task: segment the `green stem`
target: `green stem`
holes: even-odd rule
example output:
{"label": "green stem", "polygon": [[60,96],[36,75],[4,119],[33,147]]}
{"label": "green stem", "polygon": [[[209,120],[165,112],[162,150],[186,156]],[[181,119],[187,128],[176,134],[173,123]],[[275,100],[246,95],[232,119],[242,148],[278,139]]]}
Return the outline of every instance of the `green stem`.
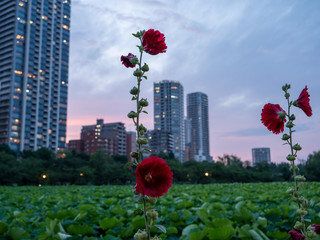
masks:
{"label": "green stem", "polygon": [[147,239],[150,240],[150,230],[148,222],[148,218],[146,214],[146,199],[144,195],[143,198],[143,209],[145,221],[145,224],[148,237]]}
{"label": "green stem", "polygon": [[[139,124],[140,108],[139,104],[140,98],[139,100],[140,93],[140,89],[141,77],[137,77],[138,85],[138,91],[136,99],[137,116],[136,127],[137,134],[137,138],[138,140],[141,136],[140,137]],[[142,160],[142,144],[138,144],[138,162],[139,164]],[[141,67],[142,57],[143,51],[140,51],[140,59],[138,65],[139,65],[139,69],[141,72]],[[142,41],[140,37],[140,41],[142,45]]]}

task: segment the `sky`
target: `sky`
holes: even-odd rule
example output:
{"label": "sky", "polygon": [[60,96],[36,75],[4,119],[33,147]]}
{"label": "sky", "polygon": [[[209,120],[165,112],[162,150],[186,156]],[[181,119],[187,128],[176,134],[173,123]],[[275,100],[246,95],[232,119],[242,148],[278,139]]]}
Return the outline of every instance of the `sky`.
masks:
{"label": "sky", "polygon": [[291,0],[276,1],[234,0],[227,1],[191,0],[134,0],[72,0],[69,71],[69,86],[67,140],[80,138],[81,126],[95,124],[97,118],[103,118],[105,122],[124,122],[128,131],[134,131],[134,125],[125,115],[135,107],[128,92],[136,84],[136,80],[132,75],[132,69],[125,68],[120,61],[120,57],[129,53],[139,54],[136,46],[140,42],[131,35],[139,30],[157,29],[166,36],[167,52],[154,56],[143,54],[143,61],[149,65],[148,80],[142,82],[142,97],[149,99],[150,106],[146,110],[150,113],[142,117],[142,121],[149,130],[153,129],[153,81],[172,80],[179,81],[184,87],[185,101],[187,93],[202,92],[208,95],[209,107],[210,153],[214,159],[225,154],[232,154],[240,157],[242,161],[252,160],[252,148],[268,146],[271,150],[271,162],[284,162],[290,146],[284,145],[280,135],[274,135],[261,124],[261,110],[266,103],[280,104],[286,111],[287,105],[281,88],[286,83],[291,84],[291,100],[297,99],[302,89],[307,85],[313,114],[309,119],[298,107],[292,111],[296,115],[294,141],[303,147],[297,159],[306,159],[309,154],[320,150],[320,67],[320,1],[312,0],[297,1]]}

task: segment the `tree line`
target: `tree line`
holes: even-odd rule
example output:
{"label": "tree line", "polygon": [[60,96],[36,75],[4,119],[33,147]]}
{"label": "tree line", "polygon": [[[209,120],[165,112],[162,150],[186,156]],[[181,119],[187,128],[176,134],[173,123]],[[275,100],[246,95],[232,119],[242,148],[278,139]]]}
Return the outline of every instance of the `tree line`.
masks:
{"label": "tree line", "polygon": [[[42,148],[36,151],[25,151],[17,153],[4,144],[0,144],[0,185],[62,185],[69,184],[86,185],[90,184],[94,185],[115,184],[133,184],[135,180],[134,168],[124,168],[127,161],[127,156],[115,155],[111,156],[103,151],[98,151],[90,155],[83,153],[72,152],[55,154],[54,152],[46,148]],[[253,167],[249,166],[240,160],[237,156],[231,155],[226,155],[219,157],[217,162],[197,162],[193,160],[181,163],[171,154],[160,153],[159,157],[165,159],[173,172],[173,183],[197,183],[204,184],[209,183],[254,182],[291,181],[291,173],[289,169],[289,163],[282,163],[278,164],[262,162]],[[299,165],[300,172],[310,181],[320,181],[320,151],[310,154],[305,162]]]}

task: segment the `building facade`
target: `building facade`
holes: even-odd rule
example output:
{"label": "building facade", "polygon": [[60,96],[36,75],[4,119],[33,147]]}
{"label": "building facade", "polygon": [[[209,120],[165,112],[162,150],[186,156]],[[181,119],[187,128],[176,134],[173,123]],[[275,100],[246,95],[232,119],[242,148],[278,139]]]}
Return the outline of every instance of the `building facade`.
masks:
{"label": "building facade", "polygon": [[186,160],[184,155],[185,151],[184,121],[184,96],[183,87],[178,81],[174,81],[162,80],[164,81],[154,82],[154,130],[159,130],[168,132],[172,134],[173,140],[173,153],[177,159],[178,159],[182,162]]}
{"label": "building facade", "polygon": [[70,12],[71,4],[70,0],[22,0],[18,1],[8,0],[0,0],[0,143],[7,143],[12,149],[20,151],[25,150],[35,150],[42,147],[46,147],[55,151],[64,150],[66,141],[66,130],[68,87],[69,46],[70,30]]}
{"label": "building facade", "polygon": [[190,122],[190,126],[188,130],[190,135],[188,142],[188,146],[190,149],[190,154],[189,158],[198,161],[208,161],[212,159],[210,155],[209,132],[208,104],[208,98],[206,94],[199,92],[195,92],[187,95],[187,117]]}
{"label": "building facade", "polygon": [[252,165],[254,166],[258,163],[262,162],[266,162],[270,163],[271,161],[270,148],[253,148],[252,151]]}
{"label": "building facade", "polygon": [[137,151],[136,134],[137,133],[133,131],[130,131],[126,132],[126,154],[129,162],[133,162],[134,160],[135,159],[131,157],[130,153],[136,151]]}
{"label": "building facade", "polygon": [[162,152],[166,154],[173,153],[173,137],[171,133],[167,131],[157,130],[152,130],[151,133],[151,138],[149,138],[149,142],[150,150],[151,150],[153,154],[158,154]]}
{"label": "building facade", "polygon": [[105,150],[111,155],[117,154],[122,155],[127,155],[126,147],[127,143],[126,142],[126,131],[124,123],[120,122],[110,123],[104,123],[104,119],[97,119],[97,124],[93,125],[82,126],[81,134],[81,138],[84,142],[84,151],[89,154],[94,152],[99,149]]}

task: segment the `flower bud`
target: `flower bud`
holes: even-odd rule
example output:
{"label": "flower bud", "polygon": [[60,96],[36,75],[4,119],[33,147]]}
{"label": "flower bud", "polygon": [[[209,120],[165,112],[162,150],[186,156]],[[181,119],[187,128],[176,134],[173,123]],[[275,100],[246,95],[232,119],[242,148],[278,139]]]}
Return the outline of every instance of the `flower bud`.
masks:
{"label": "flower bud", "polygon": [[290,121],[294,121],[296,118],[294,114],[292,114],[289,118]]}
{"label": "flower bud", "polygon": [[141,69],[143,70],[141,71],[148,72],[149,71],[149,67],[145,62],[144,64]]}
{"label": "flower bud", "polygon": [[299,107],[297,103],[297,101],[296,99],[293,103],[293,104],[295,107]]}
{"label": "flower bud", "polygon": [[293,166],[295,167],[291,166],[290,167],[289,169],[292,173],[295,169],[295,172],[299,172],[300,171],[298,167],[295,165]]}
{"label": "flower bud", "polygon": [[307,208],[308,206],[308,200],[306,199],[305,198],[302,202],[302,207]]}
{"label": "flower bud", "polygon": [[303,229],[303,224],[299,221],[297,221],[294,226],[294,227],[296,230],[300,230]]}
{"label": "flower bud", "polygon": [[147,138],[138,138],[136,142],[139,144],[144,145],[148,144],[148,142]]}
{"label": "flower bud", "polygon": [[307,180],[306,179],[305,177],[301,175],[297,175],[295,178],[295,180],[299,182],[303,182]]}
{"label": "flower bud", "polygon": [[295,189],[291,188],[288,188],[286,192],[288,194],[293,194],[294,191],[295,193]]}
{"label": "flower bud", "polygon": [[283,140],[285,141],[291,138],[290,137],[288,134],[283,134],[282,139]]}
{"label": "flower bud", "polygon": [[139,102],[139,105],[143,107],[147,107],[149,104],[147,100],[147,99],[142,98]]}
{"label": "flower bud", "polygon": [[286,99],[289,99],[290,95],[290,94],[286,92],[284,96],[285,96]]}
{"label": "flower bud", "polygon": [[294,190],[293,195],[294,197],[298,198],[299,196],[299,192],[295,191]]}
{"label": "flower bud", "polygon": [[297,158],[293,155],[289,155],[285,158],[289,161],[293,161]]}
{"label": "flower bud", "polygon": [[128,118],[136,118],[138,115],[136,112],[132,111],[131,111],[127,114]]}
{"label": "flower bud", "polygon": [[146,214],[150,219],[155,220],[158,218],[158,212],[156,210],[152,209],[150,210],[148,210]]}
{"label": "flower bud", "polygon": [[317,237],[317,234],[313,231],[309,229],[308,229],[307,233],[307,237],[310,239],[313,239]]}
{"label": "flower bud", "polygon": [[296,213],[297,211],[297,214],[305,216],[305,214],[306,216],[308,212],[306,210],[302,209],[297,209]]}
{"label": "flower bud", "polygon": [[295,144],[293,147],[294,150],[299,151],[303,148],[298,144]]}
{"label": "flower bud", "polygon": [[150,197],[150,198],[146,200],[152,205],[156,204],[157,200],[156,198]]}
{"label": "flower bud", "polygon": [[290,84],[284,84],[286,85],[282,86],[282,90],[286,92],[289,88],[290,90]]}
{"label": "flower bud", "polygon": [[293,128],[294,126],[295,125],[291,122],[293,121],[289,121],[286,125],[287,128]]}
{"label": "flower bud", "polygon": [[135,95],[138,93],[138,88],[134,87],[130,90],[130,94]]}
{"label": "flower bud", "polygon": [[138,77],[142,77],[143,75],[143,73],[138,69],[136,69],[133,74],[134,76]]}
{"label": "flower bud", "polygon": [[278,118],[281,119],[285,119],[286,115],[284,112],[278,112],[277,115],[278,113]]}
{"label": "flower bud", "polygon": [[130,155],[132,158],[138,158],[139,155],[138,152],[131,152]]}
{"label": "flower bud", "polygon": [[135,233],[134,236],[135,239],[140,240],[147,239],[148,237],[148,236],[146,232],[146,231],[143,230],[142,232],[139,228],[138,232]]}

